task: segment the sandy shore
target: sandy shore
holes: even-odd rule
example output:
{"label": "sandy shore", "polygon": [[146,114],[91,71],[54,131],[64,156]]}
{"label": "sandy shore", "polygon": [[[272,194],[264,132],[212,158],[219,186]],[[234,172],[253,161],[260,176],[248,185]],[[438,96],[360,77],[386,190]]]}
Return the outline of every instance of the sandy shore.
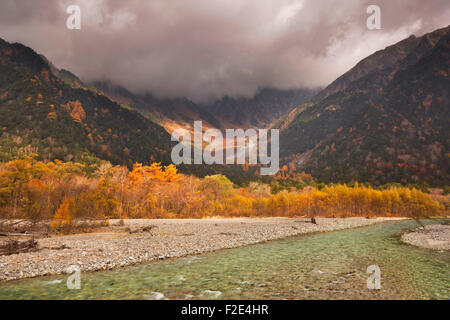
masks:
{"label": "sandy shore", "polygon": [[0,281],[5,281],[46,275],[66,273],[69,266],[76,265],[83,271],[91,271],[104,270],[167,258],[198,254],[221,249],[237,247],[291,236],[317,232],[323,232],[363,226],[393,220],[395,218],[378,218],[374,219],[356,218],[334,219],[317,219],[317,225],[311,224],[308,219],[282,218],[239,218],[233,219],[173,220],[125,220],[125,224],[121,227],[118,220],[112,220],[108,229],[103,232],[52,237],[38,240],[40,250],[35,252],[20,253],[7,256],[0,256]]}
{"label": "sandy shore", "polygon": [[450,250],[450,225],[444,225],[439,224],[435,225],[428,225],[423,228],[417,228],[415,231],[403,234],[402,237],[402,241],[409,244],[420,247],[436,250]]}

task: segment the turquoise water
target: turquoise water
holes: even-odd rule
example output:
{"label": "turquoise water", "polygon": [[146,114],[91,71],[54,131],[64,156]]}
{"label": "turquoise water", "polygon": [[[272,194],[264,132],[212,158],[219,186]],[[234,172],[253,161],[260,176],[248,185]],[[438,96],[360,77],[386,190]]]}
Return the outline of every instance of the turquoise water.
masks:
{"label": "turquoise water", "polygon": [[[408,299],[450,299],[450,253],[427,250],[403,244],[399,239],[402,232],[417,225],[416,221],[400,221],[362,228],[296,237],[191,257],[173,259],[109,271],[81,273],[81,290],[69,290],[66,285],[67,275],[14,281],[0,284],[0,299],[150,299],[164,296],[169,299]],[[369,290],[365,284],[369,275],[365,272],[370,265],[378,265],[381,271],[381,290]]]}

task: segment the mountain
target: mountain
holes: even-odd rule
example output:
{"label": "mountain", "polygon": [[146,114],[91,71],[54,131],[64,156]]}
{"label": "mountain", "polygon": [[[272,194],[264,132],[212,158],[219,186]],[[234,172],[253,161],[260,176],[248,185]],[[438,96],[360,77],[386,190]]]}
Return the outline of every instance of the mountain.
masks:
{"label": "mountain", "polygon": [[175,129],[180,128],[184,128],[193,130],[193,123],[197,120],[202,120],[204,128],[222,128],[221,122],[211,113],[185,98],[175,99],[159,99],[149,93],[143,94],[134,94],[125,88],[115,84],[110,81],[97,81],[90,84],[94,87],[98,89],[113,100],[119,103],[130,107],[138,111],[149,119],[165,128],[167,132],[171,133]]}
{"label": "mountain", "polygon": [[449,182],[449,164],[450,156],[449,147],[450,67],[450,26],[419,37],[413,36],[368,57],[315,96],[311,101],[298,107],[273,124],[281,129],[280,142],[280,154],[283,159],[323,181],[347,181],[354,180],[367,181],[377,184],[391,182],[445,184]]}
{"label": "mountain", "polygon": [[302,89],[296,90],[284,90],[269,88],[265,88],[258,91],[256,95],[251,98],[241,97],[239,98],[225,97],[212,103],[203,105],[203,108],[213,113],[218,118],[234,127],[245,128],[253,127],[264,128],[275,120],[283,116],[288,113],[296,107],[312,98],[317,90]]}
{"label": "mountain", "polygon": [[98,81],[91,84],[112,99],[119,103],[127,105],[139,111],[144,115],[164,127],[169,133],[180,127],[192,130],[194,121],[202,119],[204,128],[234,128],[265,127],[275,120],[289,112],[294,108],[312,97],[316,91],[312,90],[292,90],[262,89],[253,98],[237,98],[225,97],[219,100],[208,103],[197,104],[185,98],[173,99],[159,99],[149,93],[145,94],[135,94],[124,88],[109,81]]}
{"label": "mountain", "polygon": [[26,46],[16,43],[12,44],[0,39],[0,123],[0,158],[5,159],[25,152],[37,152],[43,160],[57,159],[70,160],[78,160],[88,154],[117,163],[130,165],[135,161],[144,162],[151,160],[168,162],[171,146],[170,137],[164,129],[135,111],[123,107],[110,99],[93,88],[88,88],[73,74],[66,70],[59,70],[45,58]]}

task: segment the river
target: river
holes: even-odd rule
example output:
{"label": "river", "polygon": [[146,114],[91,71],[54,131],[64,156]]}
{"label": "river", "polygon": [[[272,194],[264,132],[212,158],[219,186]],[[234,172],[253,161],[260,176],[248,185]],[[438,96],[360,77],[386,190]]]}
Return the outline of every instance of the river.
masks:
{"label": "river", "polygon": [[[407,220],[380,224],[362,228],[301,236],[195,256],[161,261],[114,270],[81,274],[81,290],[69,290],[66,285],[67,275],[52,276],[13,281],[0,284],[0,299],[153,299],[157,298],[180,299],[450,299],[450,252],[442,252],[414,247],[400,242],[400,234],[404,231],[418,226],[416,222]],[[367,268],[372,265],[378,266],[381,272],[381,290],[371,290],[367,288]]]}

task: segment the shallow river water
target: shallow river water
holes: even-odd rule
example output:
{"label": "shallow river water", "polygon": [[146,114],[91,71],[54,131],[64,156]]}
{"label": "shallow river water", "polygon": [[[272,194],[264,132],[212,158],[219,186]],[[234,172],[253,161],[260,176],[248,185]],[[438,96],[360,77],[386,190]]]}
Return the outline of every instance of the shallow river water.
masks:
{"label": "shallow river water", "polygon": [[[418,226],[415,221],[399,221],[355,229],[295,237],[190,257],[180,258],[144,264],[115,270],[81,274],[81,290],[69,290],[66,285],[67,275],[53,276],[0,283],[0,299],[157,299],[161,298],[176,299],[444,299],[450,299],[450,253],[418,248],[404,244],[400,240],[400,234],[404,231]],[[367,267],[376,264],[381,270],[381,290],[371,290],[367,288]]]}

